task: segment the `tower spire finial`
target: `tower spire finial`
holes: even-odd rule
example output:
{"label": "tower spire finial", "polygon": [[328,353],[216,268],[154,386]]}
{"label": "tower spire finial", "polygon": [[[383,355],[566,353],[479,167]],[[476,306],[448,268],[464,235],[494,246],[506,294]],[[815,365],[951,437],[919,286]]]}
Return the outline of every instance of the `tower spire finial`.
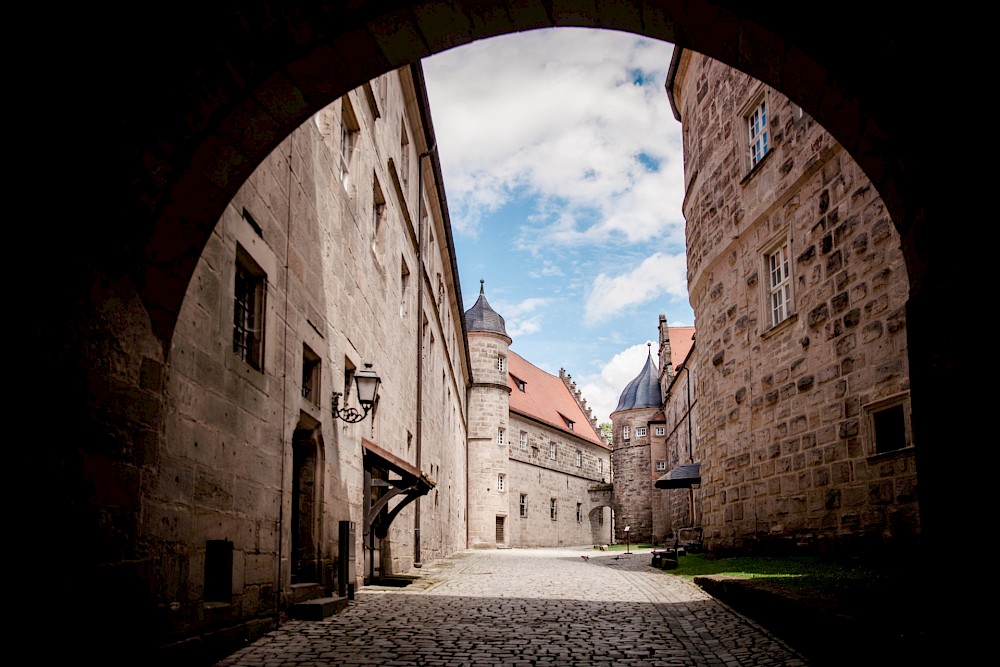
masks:
{"label": "tower spire finial", "polygon": [[480,281],[481,285],[480,294],[484,294],[484,279],[481,279]]}

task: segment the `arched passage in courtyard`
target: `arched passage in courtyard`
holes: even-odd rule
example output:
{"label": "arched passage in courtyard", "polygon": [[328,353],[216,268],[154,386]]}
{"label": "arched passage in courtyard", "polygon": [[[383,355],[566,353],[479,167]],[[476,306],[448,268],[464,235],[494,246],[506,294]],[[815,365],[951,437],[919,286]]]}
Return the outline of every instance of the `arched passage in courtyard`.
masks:
{"label": "arched passage in courtyard", "polygon": [[[119,439],[146,444],[146,454],[155,459],[156,431],[132,419],[138,403],[155,414],[157,378],[192,271],[223,208],[243,182],[280,141],[325,104],[379,74],[437,52],[488,37],[535,28],[574,26],[630,31],[702,52],[766,82],[799,104],[843,144],[878,189],[900,232],[911,283],[907,315],[915,438],[919,445],[922,512],[928,539],[939,540],[954,503],[942,480],[948,443],[964,440],[952,418],[967,411],[960,369],[972,350],[955,342],[955,327],[944,331],[935,323],[961,289],[962,267],[971,260],[959,249],[947,184],[941,181],[948,144],[928,139],[924,110],[930,64],[944,70],[947,54],[928,51],[927,36],[942,31],[948,17],[917,16],[855,3],[812,21],[780,7],[682,0],[603,2],[527,0],[444,4],[428,0],[358,1],[334,7],[305,2],[256,0],[238,6],[146,5],[123,17],[96,13],[62,17],[73,32],[48,34],[54,52],[73,73],[54,82],[41,68],[29,78],[43,105],[41,133],[72,125],[77,144],[60,137],[52,145],[64,153],[71,144],[78,169],[66,187],[71,194],[47,209],[45,256],[60,287],[53,295],[30,294],[23,315],[33,323],[36,360],[23,394],[44,397],[58,380],[64,415],[75,435],[47,451],[41,464],[58,474],[48,502],[59,521],[41,531],[34,545],[60,564],[67,541],[75,548],[71,575],[90,578],[97,567],[127,559],[128,529],[114,545],[93,531],[94,522],[122,521],[142,510],[130,505],[138,480],[121,475],[116,465]],[[39,424],[52,417],[37,401],[27,412]],[[77,206],[92,212],[84,223]],[[42,160],[57,153],[36,149]]]}

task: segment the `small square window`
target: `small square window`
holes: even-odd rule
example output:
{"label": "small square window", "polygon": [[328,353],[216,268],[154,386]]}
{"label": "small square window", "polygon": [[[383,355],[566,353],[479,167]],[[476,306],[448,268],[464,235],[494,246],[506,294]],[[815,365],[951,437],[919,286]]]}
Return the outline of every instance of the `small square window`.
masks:
{"label": "small square window", "polygon": [[657,436],[661,436],[665,435],[665,427],[659,426],[655,428],[655,435]]}
{"label": "small square window", "polygon": [[665,471],[666,469],[666,462],[664,461],[657,461],[656,464],[656,470],[659,471]]}
{"label": "small square window", "polygon": [[909,404],[907,395],[897,397],[865,406],[866,435],[869,443],[868,450],[874,454],[880,454],[902,450],[912,446]]}
{"label": "small square window", "polygon": [[647,428],[645,427],[637,427],[635,430],[635,435],[638,437],[642,437],[647,435]]}

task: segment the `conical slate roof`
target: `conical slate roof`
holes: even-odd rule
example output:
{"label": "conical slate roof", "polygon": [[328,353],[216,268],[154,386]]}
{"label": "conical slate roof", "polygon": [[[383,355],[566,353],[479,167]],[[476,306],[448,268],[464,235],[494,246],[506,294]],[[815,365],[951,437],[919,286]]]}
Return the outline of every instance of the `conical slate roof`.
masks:
{"label": "conical slate roof", "polygon": [[626,387],[620,397],[618,405],[614,412],[626,410],[645,408],[657,408],[662,407],[662,401],[657,368],[654,364],[650,349],[645,365],[642,370]]}
{"label": "conical slate roof", "polygon": [[484,280],[481,280],[481,288],[479,297],[475,305],[465,312],[466,327],[469,332],[489,332],[506,335],[504,318],[491,308],[484,294]]}

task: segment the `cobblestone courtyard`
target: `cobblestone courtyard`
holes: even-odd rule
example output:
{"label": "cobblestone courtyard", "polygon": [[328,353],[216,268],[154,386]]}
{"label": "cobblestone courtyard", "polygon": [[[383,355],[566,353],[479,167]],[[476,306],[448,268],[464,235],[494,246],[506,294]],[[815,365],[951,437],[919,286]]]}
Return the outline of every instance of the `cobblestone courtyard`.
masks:
{"label": "cobblestone courtyard", "polygon": [[806,666],[808,662],[785,643],[682,578],[651,567],[649,551],[634,550],[631,555],[588,548],[468,550],[422,567],[419,580],[404,588],[364,587],[343,611],[322,621],[292,621],[218,663],[216,667],[268,667],[337,665],[389,667],[499,665],[656,666]]}

